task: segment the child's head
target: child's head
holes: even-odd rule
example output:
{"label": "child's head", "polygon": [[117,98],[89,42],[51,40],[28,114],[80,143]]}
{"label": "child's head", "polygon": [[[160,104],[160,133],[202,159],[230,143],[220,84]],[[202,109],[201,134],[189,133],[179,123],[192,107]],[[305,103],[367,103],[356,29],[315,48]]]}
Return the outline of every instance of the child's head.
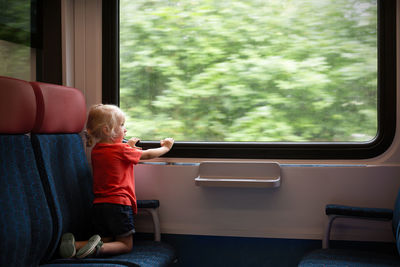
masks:
{"label": "child's head", "polygon": [[121,126],[125,121],[125,114],[117,106],[111,105],[98,104],[91,107],[89,111],[86,127],[88,135],[87,145],[90,146],[95,142],[100,141],[104,141],[106,140],[115,142],[118,138],[123,139],[123,131],[121,137]]}

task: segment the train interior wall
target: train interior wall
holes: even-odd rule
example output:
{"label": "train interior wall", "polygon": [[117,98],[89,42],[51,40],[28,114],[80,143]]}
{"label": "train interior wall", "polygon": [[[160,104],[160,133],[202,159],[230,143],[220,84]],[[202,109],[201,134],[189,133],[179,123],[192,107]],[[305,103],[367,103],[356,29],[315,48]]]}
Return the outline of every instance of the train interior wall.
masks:
{"label": "train interior wall", "polygon": [[[279,160],[282,181],[279,188],[219,188],[197,186],[194,181],[198,174],[199,164],[203,159],[165,159],[150,163],[140,164],[135,167],[137,193],[139,198],[148,199],[155,198],[161,200],[160,213],[162,236],[163,240],[175,246],[180,257],[180,266],[296,266],[297,262],[306,252],[320,247],[324,229],[327,220],[324,210],[326,204],[332,203],[372,207],[392,208],[400,185],[400,139],[397,131],[396,138],[388,151],[379,157],[367,160],[305,161],[291,161]],[[63,36],[64,84],[80,88],[86,96],[88,105],[101,102],[101,7],[97,0],[63,2]],[[347,246],[362,246],[366,249],[393,249],[393,236],[390,222],[365,222],[346,220],[336,222],[333,232],[334,245]],[[148,233],[152,231],[148,217],[140,215],[137,220],[137,232]]]}

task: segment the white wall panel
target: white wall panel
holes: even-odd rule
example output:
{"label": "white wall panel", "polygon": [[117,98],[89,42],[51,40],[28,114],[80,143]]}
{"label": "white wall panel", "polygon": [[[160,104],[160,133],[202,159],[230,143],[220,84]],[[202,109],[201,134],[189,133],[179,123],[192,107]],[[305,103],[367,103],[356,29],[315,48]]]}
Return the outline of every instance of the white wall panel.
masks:
{"label": "white wall panel", "polygon": [[[196,186],[194,180],[197,175],[198,166],[180,166],[139,164],[135,167],[138,198],[145,199],[157,198],[161,201],[160,213],[162,233],[260,237],[321,239],[326,219],[324,211],[325,205],[330,203],[372,207],[393,208],[394,202],[400,183],[400,166],[382,167],[335,167],[317,166],[303,167],[286,165],[282,167],[282,183],[280,188],[269,189],[255,188],[217,188]],[[390,241],[392,236],[390,223],[384,222],[369,222],[351,221],[346,225],[339,220],[333,231],[333,237],[338,239],[379,240]],[[150,224],[139,220],[137,228],[146,231],[151,231]]]}

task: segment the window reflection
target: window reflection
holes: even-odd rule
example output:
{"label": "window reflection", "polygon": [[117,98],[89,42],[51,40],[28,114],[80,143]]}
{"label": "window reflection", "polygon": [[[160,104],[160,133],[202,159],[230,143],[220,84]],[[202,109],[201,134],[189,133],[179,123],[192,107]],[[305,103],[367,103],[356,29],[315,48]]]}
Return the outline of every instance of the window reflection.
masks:
{"label": "window reflection", "polygon": [[33,47],[31,39],[32,25],[31,7],[35,5],[35,1],[27,0],[1,0],[0,5],[0,75],[12,77],[27,80],[35,80],[35,50],[31,47]]}

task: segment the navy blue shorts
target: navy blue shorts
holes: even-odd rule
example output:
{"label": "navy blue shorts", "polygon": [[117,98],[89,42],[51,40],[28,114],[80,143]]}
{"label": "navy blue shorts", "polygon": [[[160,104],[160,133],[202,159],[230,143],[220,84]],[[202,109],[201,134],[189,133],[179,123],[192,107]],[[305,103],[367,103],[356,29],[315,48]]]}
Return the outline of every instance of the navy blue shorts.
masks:
{"label": "navy blue shorts", "polygon": [[93,205],[92,210],[92,219],[94,227],[95,233],[100,235],[102,237],[123,237],[128,236],[135,233],[133,214],[132,207],[124,205],[107,203],[98,203]]}

